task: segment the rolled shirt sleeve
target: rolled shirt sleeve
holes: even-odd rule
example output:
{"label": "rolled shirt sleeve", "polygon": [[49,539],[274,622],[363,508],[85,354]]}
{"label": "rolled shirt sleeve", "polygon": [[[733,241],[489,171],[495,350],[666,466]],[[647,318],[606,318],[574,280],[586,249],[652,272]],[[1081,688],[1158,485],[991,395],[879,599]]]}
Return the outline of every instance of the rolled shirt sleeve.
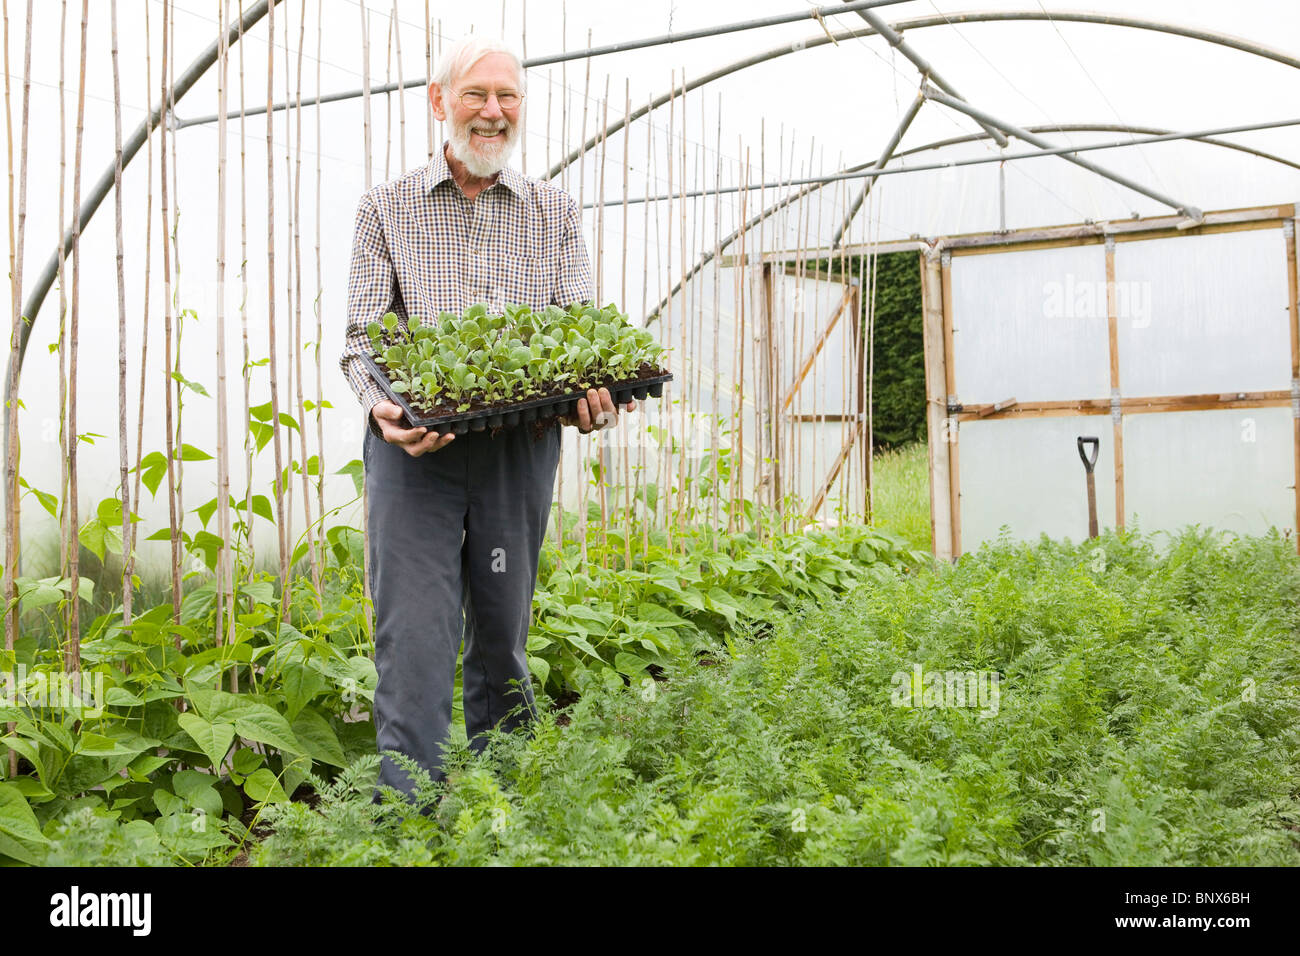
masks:
{"label": "rolled shirt sleeve", "polygon": [[369,192],[360,200],[357,211],[348,286],[345,344],[340,360],[342,370],[363,408],[368,426],[376,436],[382,438],[382,432],[371,413],[374,406],[388,397],[366,369],[358,356],[371,352],[367,327],[370,322],[379,320],[389,311],[404,312],[397,291],[396,271],[389,250],[378,211]]}

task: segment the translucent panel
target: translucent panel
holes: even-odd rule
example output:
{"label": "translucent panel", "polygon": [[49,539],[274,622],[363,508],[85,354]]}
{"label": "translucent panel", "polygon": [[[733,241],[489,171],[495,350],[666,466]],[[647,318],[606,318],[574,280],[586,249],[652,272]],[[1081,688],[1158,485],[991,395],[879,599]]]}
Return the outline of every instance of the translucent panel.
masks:
{"label": "translucent panel", "polygon": [[1117,298],[1120,306],[1118,332],[1121,391],[1126,396],[1169,395],[1289,389],[1290,365],[1285,248],[1280,228],[1116,243]]}
{"label": "translucent panel", "polygon": [[1293,441],[1290,408],[1262,408],[1133,415],[1124,418],[1125,500],[1127,514],[1135,517],[1141,530],[1173,530],[1191,522],[1246,534],[1260,534],[1275,524],[1279,528],[1295,528]]}
{"label": "translucent panel", "polygon": [[1113,526],[1115,514],[1113,432],[1109,416],[1076,416],[1054,418],[1002,419],[961,423],[959,434],[962,551],[973,551],[983,542],[997,539],[1004,524],[1014,540],[1036,539],[1040,533],[1077,541],[1087,537],[1088,517],[1085,470],[1077,449],[1077,436],[1097,436],[1100,440],[1095,475],[1098,521],[1101,528]]}
{"label": "translucent panel", "polygon": [[[782,274],[774,275],[775,319],[780,345],[777,374],[782,398],[788,394],[808,358],[813,356],[813,362],[788,410],[794,414],[841,414],[855,404],[857,393],[854,387],[852,350],[853,318],[847,306],[832,328],[831,323],[839,310],[849,286],[838,282]],[[829,327],[829,332],[814,358],[813,349]]]}
{"label": "translucent panel", "polygon": [[994,403],[1013,397],[1021,402],[1108,397],[1110,390],[1104,246],[1093,245],[961,256],[952,258],[953,338],[957,394],[964,405]]}
{"label": "translucent panel", "polygon": [[[798,442],[798,453],[783,458],[783,492],[787,494],[798,492],[802,511],[806,513],[829,476],[849,435],[850,422],[812,422],[795,425],[791,444]],[[815,517],[834,518],[838,507],[842,507],[851,515],[861,515],[865,507],[862,477],[864,469],[863,445],[855,442],[829,489],[826,498]]]}

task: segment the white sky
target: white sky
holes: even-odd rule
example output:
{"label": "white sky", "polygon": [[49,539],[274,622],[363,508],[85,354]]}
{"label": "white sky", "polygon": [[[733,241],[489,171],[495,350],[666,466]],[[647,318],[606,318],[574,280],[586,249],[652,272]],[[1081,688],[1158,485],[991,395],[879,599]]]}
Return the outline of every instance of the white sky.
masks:
{"label": "white sky", "polygon": [[[905,36],[970,102],[1020,126],[1048,123],[1128,123],[1186,130],[1300,117],[1300,70],[1195,40],[1118,27],[1035,21],[910,29]],[[686,98],[688,186],[712,186],[720,140],[723,182],[734,183],[741,154],[770,181],[874,159],[917,91],[917,72],[878,36],[797,52],[725,78]],[[581,141],[584,89],[591,133],[608,85],[611,116],[668,89],[674,75],[696,76],[743,57],[817,36],[821,29],[811,21],[591,59],[544,68],[530,74],[524,172],[540,176],[548,158]],[[320,109],[320,203],[324,392],[337,408],[326,420],[328,470],[360,454],[360,413],[338,369],[353,215],[366,180],[360,98]],[[521,44],[525,10],[529,56],[594,45],[796,11],[803,0],[645,0],[632,4],[508,0],[504,36]],[[111,193],[82,237],[80,428],[111,436],[82,451],[83,508],[114,492],[116,484],[116,302]],[[1090,153],[1087,157],[1204,210],[1295,200],[1300,196],[1300,171],[1231,151],[1178,142]],[[214,391],[216,123],[179,131],[180,307],[197,309],[200,322],[186,327],[181,371]],[[855,233],[889,238],[998,228],[996,164],[964,170],[883,177]],[[59,3],[35,5],[25,272],[27,289],[56,244],[59,231]],[[1047,157],[1007,166],[1007,226],[1017,227],[1166,212],[1164,205]],[[1300,4],[1278,0],[1089,0],[1086,9],[1219,30],[1300,55]],[[23,472],[33,484],[53,490],[57,482],[57,365],[47,351],[58,330],[57,285],[38,315],[23,377]],[[321,18],[320,90],[356,89],[363,82],[360,0],[307,3],[301,96],[308,102],[317,90],[317,15]],[[161,0],[121,0],[118,4],[123,136],[129,135],[159,93]],[[626,308],[636,318],[681,272],[675,230],[681,211],[635,205],[629,214]],[[92,0],[90,15],[82,191],[87,192],[113,159],[113,96],[107,0]],[[248,319],[256,357],[266,353],[266,118],[247,119]],[[427,161],[427,96],[417,87],[406,92],[405,157],[399,153],[398,99],[391,98],[392,148],[387,151],[389,101],[372,98],[371,182],[379,183]],[[146,167],[144,150],[124,173],[132,445],[143,295]],[[233,401],[239,401],[239,123],[228,125],[226,312]],[[301,234],[305,335],[314,339],[317,112],[302,110]],[[285,327],[289,255],[287,150],[295,136],[293,111],[274,114],[278,321]],[[646,170],[646,125],[642,121],[628,141],[629,195],[666,188],[666,107],[653,118],[656,162]],[[1081,9],[1057,0],[914,0],[879,10],[888,22],[969,10]],[[219,16],[218,0],[178,0],[176,72],[213,40]],[[266,102],[266,20],[232,51],[229,109],[237,112],[241,48],[248,105]],[[502,33],[503,5],[429,2],[430,15],[448,40],[468,30]],[[403,75],[424,77],[424,0],[397,0]],[[161,282],[157,133],[155,137],[150,342],[151,390],[157,396]],[[934,103],[924,105],[899,150],[977,129],[973,122]],[[80,4],[70,4],[66,68],[67,206],[71,206]],[[289,69],[295,70],[302,3],[284,0],[276,15],[275,100],[286,98],[285,22],[288,17]],[[614,209],[605,211],[602,299],[622,297],[622,220]],[[9,0],[9,57],[15,157],[18,152],[24,3]],[[371,81],[387,81],[386,48],[392,4],[368,0]],[[1226,136],[1300,161],[1300,127]],[[212,449],[212,401],[189,398],[186,440]],[[215,68],[176,107],[181,118],[217,112]],[[622,136],[607,144],[606,199],[622,196]],[[595,158],[566,184],[589,201],[597,194]],[[997,152],[985,142],[915,157],[911,163]],[[712,201],[690,208],[691,234],[713,235]],[[212,496],[210,477],[197,468],[188,507]],[[724,196],[717,215],[724,233],[735,226],[738,200]],[[160,413],[147,416],[146,451],[161,446]],[[828,229],[839,193],[812,207]],[[855,13],[828,18],[832,29],[866,26]],[[567,135],[560,123],[562,80],[570,93]],[[681,186],[680,127],[673,155],[674,189]],[[1104,141],[1118,135],[1084,133],[1054,143]],[[154,528],[164,512],[146,500],[141,510]],[[342,500],[351,483],[329,480],[331,500]],[[798,233],[779,225],[771,242],[795,242]],[[595,211],[587,216],[589,245],[597,256]],[[264,369],[252,400],[267,398]],[[255,478],[260,492],[270,480],[268,464]],[[547,126],[547,89],[555,92]]]}

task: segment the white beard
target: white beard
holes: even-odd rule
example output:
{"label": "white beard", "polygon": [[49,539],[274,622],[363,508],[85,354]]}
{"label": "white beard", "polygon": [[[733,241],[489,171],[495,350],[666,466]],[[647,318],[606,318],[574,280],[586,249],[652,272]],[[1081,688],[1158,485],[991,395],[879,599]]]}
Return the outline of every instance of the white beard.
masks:
{"label": "white beard", "polygon": [[[457,124],[448,112],[448,138],[452,155],[464,165],[469,173],[478,178],[489,178],[504,168],[518,141],[520,133],[519,124],[511,124],[503,118],[493,122],[474,119],[462,126]],[[503,129],[505,134],[492,143],[480,142],[478,150],[470,141],[470,128]]]}

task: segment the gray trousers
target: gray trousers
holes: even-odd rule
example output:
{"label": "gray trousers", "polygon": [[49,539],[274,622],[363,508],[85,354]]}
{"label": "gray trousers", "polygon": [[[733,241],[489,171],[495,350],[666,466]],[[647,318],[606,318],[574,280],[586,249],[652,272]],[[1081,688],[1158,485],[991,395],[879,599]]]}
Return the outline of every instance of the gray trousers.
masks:
{"label": "gray trousers", "polygon": [[[415,458],[367,431],[364,447],[367,499],[369,576],[375,612],[375,659],[378,679],[372,708],[379,752],[394,750],[414,758],[436,781],[445,779],[443,751],[449,736],[457,655],[464,640],[462,676],[465,723],[471,749],[480,753],[486,744],[483,733],[494,726],[510,732],[537,716],[525,654],[539,554],[547,530],[561,445],[561,430],[557,422],[535,441],[531,425],[458,435],[447,447]],[[378,782],[409,794],[415,787],[408,774],[384,755]]]}

